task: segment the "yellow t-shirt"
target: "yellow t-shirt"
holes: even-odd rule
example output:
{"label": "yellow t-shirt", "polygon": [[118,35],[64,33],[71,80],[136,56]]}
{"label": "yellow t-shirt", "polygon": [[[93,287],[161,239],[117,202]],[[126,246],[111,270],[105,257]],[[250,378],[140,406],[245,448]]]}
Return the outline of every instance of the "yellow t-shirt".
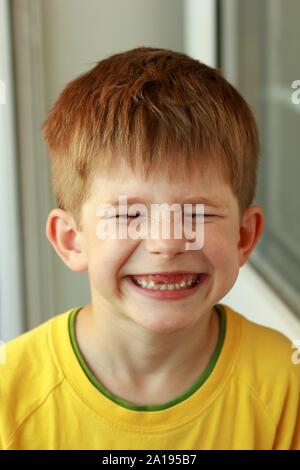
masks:
{"label": "yellow t-shirt", "polygon": [[215,308],[219,314],[221,328],[218,345],[205,371],[193,385],[176,399],[160,405],[136,406],[121,399],[103,388],[90,371],[79,351],[74,332],[75,317],[81,306],[56,316],[30,331],[8,342],[6,346],[6,363],[0,365],[0,449],[88,449],[121,450],[126,449],[165,450],[230,449],[300,449],[300,365],[293,364],[291,342],[283,335],[273,330],[251,322],[224,304],[217,304]]}

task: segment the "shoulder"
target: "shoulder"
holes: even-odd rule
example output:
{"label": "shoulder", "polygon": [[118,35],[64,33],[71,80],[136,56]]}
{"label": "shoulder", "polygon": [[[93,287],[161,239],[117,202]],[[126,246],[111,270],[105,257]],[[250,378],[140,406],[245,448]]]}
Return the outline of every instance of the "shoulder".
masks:
{"label": "shoulder", "polygon": [[228,322],[228,326],[234,330],[233,334],[239,335],[239,343],[236,363],[233,374],[240,384],[244,385],[251,393],[270,413],[276,422],[278,421],[279,415],[285,406],[287,399],[294,402],[295,410],[299,407],[300,393],[300,365],[295,362],[295,350],[291,340],[281,333],[268,327],[257,324],[249,320],[239,313],[227,306],[223,305],[226,311]]}
{"label": "shoulder", "polygon": [[70,311],[55,316],[42,324],[6,343],[3,349],[3,362],[0,366],[0,400],[1,404],[0,419],[0,438],[4,439],[4,432],[6,441],[26,419],[33,412],[42,404],[45,399],[63,380],[63,374],[56,359],[52,344],[51,331],[52,324],[60,317],[66,316]]}
{"label": "shoulder", "polygon": [[259,364],[262,368],[269,367],[273,364],[277,370],[288,367],[287,365],[293,364],[292,357],[294,351],[292,341],[280,332],[269,327],[258,324],[248,319],[240,313],[225,305],[230,326],[240,330],[240,361],[246,361],[255,364],[257,368]]}

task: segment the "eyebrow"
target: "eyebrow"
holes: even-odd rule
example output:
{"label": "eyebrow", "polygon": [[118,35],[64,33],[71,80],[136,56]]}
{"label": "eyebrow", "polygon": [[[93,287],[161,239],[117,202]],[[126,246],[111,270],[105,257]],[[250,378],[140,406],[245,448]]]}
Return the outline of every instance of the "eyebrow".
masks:
{"label": "eyebrow", "polygon": [[[186,204],[203,204],[217,208],[225,207],[225,205],[217,201],[213,201],[201,196],[197,197],[188,198],[184,199],[181,205]],[[138,197],[128,197],[127,200],[127,204],[129,205],[137,203],[145,204],[146,203],[153,203],[153,201],[152,201]],[[105,204],[109,204],[113,206],[117,206],[119,203],[119,199],[115,199],[110,201],[109,200],[102,202]],[[178,204],[178,202],[173,201],[173,202],[169,204]],[[159,202],[161,203],[155,203],[158,204],[163,204],[163,202]]]}

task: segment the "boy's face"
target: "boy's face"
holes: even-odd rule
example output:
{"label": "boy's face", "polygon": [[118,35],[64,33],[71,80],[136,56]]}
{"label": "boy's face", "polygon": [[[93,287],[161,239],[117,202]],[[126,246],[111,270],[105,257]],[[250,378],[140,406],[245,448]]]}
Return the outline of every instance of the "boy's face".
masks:
{"label": "boy's face", "polygon": [[[218,303],[233,286],[238,275],[239,269],[249,255],[244,245],[254,243],[261,233],[255,233],[255,222],[257,218],[249,213],[247,225],[241,229],[240,225],[238,203],[230,188],[216,172],[206,170],[197,173],[190,171],[188,177],[179,179],[174,183],[169,182],[163,175],[156,174],[147,181],[137,176],[127,167],[119,170],[119,174],[94,179],[91,196],[82,207],[82,231],[77,233],[76,240],[80,247],[80,269],[76,264],[76,256],[66,263],[74,270],[88,271],[93,305],[99,311],[104,309],[154,332],[168,332],[190,328],[204,315],[211,311],[214,304]],[[152,203],[183,204],[189,199],[195,198],[193,209],[196,203],[202,204],[204,198],[211,203],[205,202],[204,243],[202,248],[197,250],[186,250],[186,238],[177,239],[172,236],[172,223],[170,239],[157,238],[139,239],[99,239],[97,235],[97,225],[101,219],[96,213],[100,204],[118,201],[120,195],[143,200],[148,209]],[[149,296],[128,282],[128,276],[140,274],[175,272],[205,273],[198,286],[191,295],[173,300],[160,299]]]}

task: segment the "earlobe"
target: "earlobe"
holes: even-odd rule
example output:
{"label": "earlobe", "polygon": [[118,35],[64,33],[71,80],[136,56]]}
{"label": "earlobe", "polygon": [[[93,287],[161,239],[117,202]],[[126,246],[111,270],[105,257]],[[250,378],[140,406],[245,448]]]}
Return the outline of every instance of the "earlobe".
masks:
{"label": "earlobe", "polygon": [[243,218],[242,224],[240,227],[240,237],[238,246],[240,267],[244,265],[251,253],[253,251],[263,232],[264,226],[264,214],[263,209],[259,206],[251,206],[246,209]]}
{"label": "earlobe", "polygon": [[56,208],[49,213],[45,229],[46,236],[59,256],[72,271],[79,272],[87,271],[87,262],[86,257],[81,245],[80,236],[76,229],[73,219],[66,211]]}

